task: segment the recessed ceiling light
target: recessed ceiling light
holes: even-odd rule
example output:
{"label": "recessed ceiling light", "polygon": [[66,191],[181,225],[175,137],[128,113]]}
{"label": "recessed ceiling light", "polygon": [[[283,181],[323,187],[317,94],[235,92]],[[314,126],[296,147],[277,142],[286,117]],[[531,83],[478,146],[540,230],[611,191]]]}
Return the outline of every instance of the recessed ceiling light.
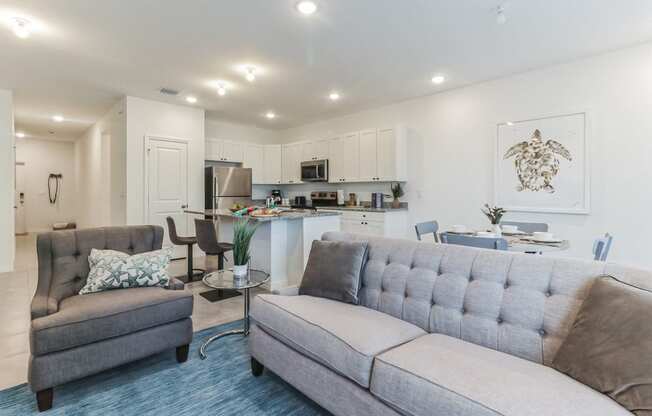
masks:
{"label": "recessed ceiling light", "polygon": [[186,99],[187,102],[193,104],[197,102],[197,98],[193,96],[187,96]]}
{"label": "recessed ceiling light", "polygon": [[251,82],[255,81],[256,77],[256,73],[257,71],[256,67],[252,66],[249,66],[245,67],[245,77],[247,80],[247,81]]}
{"label": "recessed ceiling light", "polygon": [[55,122],[59,123],[64,121],[64,117],[60,115],[54,115],[53,117],[52,115],[52,120]]}
{"label": "recessed ceiling light", "polygon": [[16,36],[20,38],[24,39],[29,37],[32,31],[32,25],[30,21],[24,18],[20,17],[15,17],[11,19],[12,28]]}
{"label": "recessed ceiling light", "polygon": [[219,96],[224,96],[226,93],[226,85],[223,83],[218,83],[217,86],[217,92]]}
{"label": "recessed ceiling light", "polygon": [[515,124],[513,123],[514,122],[508,121],[506,123],[507,126],[512,126]]}
{"label": "recessed ceiling light", "polygon": [[315,13],[317,9],[317,5],[312,1],[300,1],[296,6],[297,10],[301,13],[305,15],[311,15]]}
{"label": "recessed ceiling light", "polygon": [[329,99],[333,101],[336,101],[340,99],[340,94],[336,92],[331,92],[329,96]]}
{"label": "recessed ceiling light", "polygon": [[442,75],[437,75],[432,78],[432,82],[435,84],[441,84],[445,81],[445,77]]}
{"label": "recessed ceiling light", "polygon": [[269,119],[273,119],[277,116],[276,115],[275,113],[270,111],[265,114],[265,117]]}
{"label": "recessed ceiling light", "polygon": [[506,23],[507,21],[507,17],[505,13],[505,9],[504,5],[499,5],[496,9],[496,20],[497,24],[502,25]]}
{"label": "recessed ceiling light", "polygon": [[25,133],[21,132],[18,132],[14,135],[18,138],[24,138],[26,136]]}

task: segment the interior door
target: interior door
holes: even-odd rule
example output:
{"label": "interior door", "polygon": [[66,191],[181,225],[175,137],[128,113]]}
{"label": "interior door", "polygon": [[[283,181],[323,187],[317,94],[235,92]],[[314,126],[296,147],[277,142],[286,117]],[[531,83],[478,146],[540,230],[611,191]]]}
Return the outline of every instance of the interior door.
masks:
{"label": "interior door", "polygon": [[[164,238],[164,246],[171,245],[166,219],[169,215],[175,221],[178,234],[183,236],[190,234],[188,224],[188,215],[183,212],[188,206],[188,142],[151,137],[148,141],[148,224],[163,226],[166,231]],[[186,246],[175,246],[175,258],[186,257]]]}

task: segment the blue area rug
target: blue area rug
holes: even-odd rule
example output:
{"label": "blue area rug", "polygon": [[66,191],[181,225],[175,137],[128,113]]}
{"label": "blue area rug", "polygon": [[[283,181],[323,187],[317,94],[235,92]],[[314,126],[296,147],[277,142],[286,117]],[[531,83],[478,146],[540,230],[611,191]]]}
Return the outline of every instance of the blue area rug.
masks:
{"label": "blue area rug", "polygon": [[224,416],[230,415],[247,416],[267,415],[280,416],[284,415],[307,416],[329,414],[278,377],[266,371],[263,376],[256,378],[251,375],[246,339],[240,336],[225,337],[211,344],[207,360],[200,360],[198,352],[200,343],[216,332],[240,327],[242,322],[235,322],[195,333],[188,361],[178,365],[173,350],[81,380],[54,389],[54,406],[50,411],[39,413],[36,408],[35,396],[26,384],[0,391],[0,415],[5,416],[45,415],[50,416],[80,416],[109,415],[132,416],[157,415],[190,416],[201,415]]}

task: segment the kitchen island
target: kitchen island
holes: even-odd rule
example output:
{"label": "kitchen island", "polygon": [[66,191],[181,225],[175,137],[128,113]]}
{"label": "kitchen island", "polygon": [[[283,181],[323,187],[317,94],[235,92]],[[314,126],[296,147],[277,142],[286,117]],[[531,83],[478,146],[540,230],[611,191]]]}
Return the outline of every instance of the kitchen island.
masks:
{"label": "kitchen island", "polygon": [[[263,217],[238,217],[228,210],[185,210],[187,214],[202,216],[213,219],[216,225],[219,241],[224,242],[233,242],[233,224],[241,218],[248,218],[259,223],[251,244],[251,268],[261,270],[270,274],[270,279],[266,287],[271,290],[276,290],[292,286],[296,286],[300,283],[308,258],[313,240],[320,239],[323,233],[329,231],[339,231],[341,214],[334,212],[322,212],[310,210],[291,210],[283,211],[279,216]],[[233,253],[227,253],[225,267],[232,267]]]}

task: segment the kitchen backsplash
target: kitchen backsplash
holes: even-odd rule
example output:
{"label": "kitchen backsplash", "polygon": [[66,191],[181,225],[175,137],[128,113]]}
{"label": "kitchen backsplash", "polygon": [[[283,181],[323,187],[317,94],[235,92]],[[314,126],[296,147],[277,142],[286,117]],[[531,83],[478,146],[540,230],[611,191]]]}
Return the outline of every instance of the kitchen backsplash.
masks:
{"label": "kitchen backsplash", "polygon": [[[334,191],[342,189],[345,195],[345,200],[348,200],[348,193],[355,193],[359,201],[371,201],[371,193],[378,192],[382,192],[388,195],[391,195],[390,183],[356,183],[340,184],[318,183],[309,183],[307,184],[285,185],[253,185],[253,199],[263,199],[270,194],[272,189],[279,189],[283,192],[283,197],[293,199],[297,196],[305,196],[308,201],[310,198],[310,193],[314,191]],[[406,195],[400,199],[403,201],[408,201],[408,186],[405,184]],[[391,197],[385,201],[391,201]]]}

